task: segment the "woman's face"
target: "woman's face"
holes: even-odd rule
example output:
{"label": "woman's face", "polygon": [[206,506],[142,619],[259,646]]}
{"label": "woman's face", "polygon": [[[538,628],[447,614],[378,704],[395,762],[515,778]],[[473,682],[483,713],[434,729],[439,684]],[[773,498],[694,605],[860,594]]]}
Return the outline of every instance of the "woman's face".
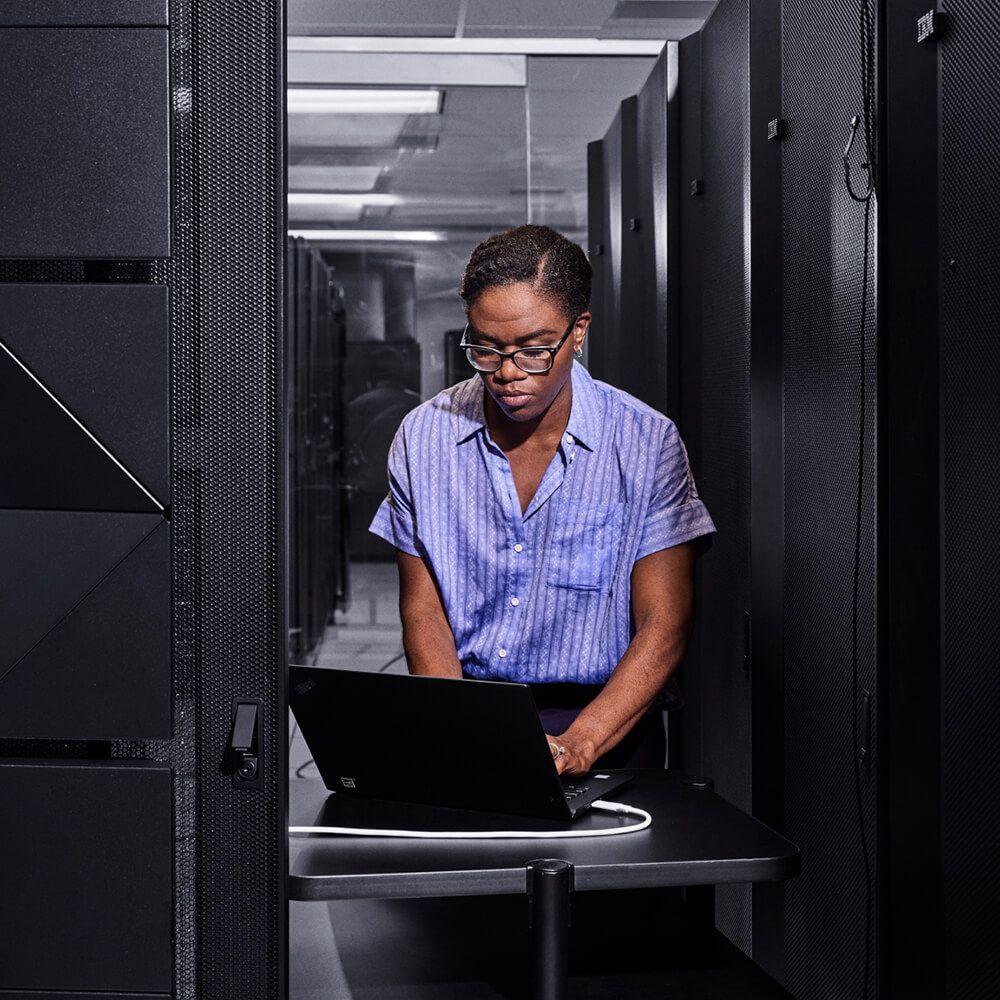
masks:
{"label": "woman's face", "polygon": [[[527,346],[556,346],[573,317],[565,314],[560,304],[553,297],[537,294],[527,282],[486,288],[468,311],[470,327],[467,337],[469,342],[508,352]],[[551,368],[542,374],[529,374],[517,367],[511,358],[505,358],[497,372],[479,372],[485,387],[502,412],[512,420],[526,422],[541,416],[560,392],[571,373],[574,349],[582,346],[591,315],[585,312],[578,317],[571,332],[556,355]]]}

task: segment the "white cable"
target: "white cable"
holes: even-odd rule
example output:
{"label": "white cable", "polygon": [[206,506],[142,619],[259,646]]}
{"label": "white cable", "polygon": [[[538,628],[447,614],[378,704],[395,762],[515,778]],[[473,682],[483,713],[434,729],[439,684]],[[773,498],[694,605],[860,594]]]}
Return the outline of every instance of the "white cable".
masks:
{"label": "white cable", "polygon": [[558,839],[609,836],[637,832],[651,826],[652,816],[643,809],[609,801],[597,800],[591,804],[593,809],[617,814],[641,817],[641,821],[625,826],[608,828],[544,831],[458,831],[445,832],[325,826],[289,826],[289,833],[293,835],[302,834],[324,834],[354,836],[411,838],[420,839]]}

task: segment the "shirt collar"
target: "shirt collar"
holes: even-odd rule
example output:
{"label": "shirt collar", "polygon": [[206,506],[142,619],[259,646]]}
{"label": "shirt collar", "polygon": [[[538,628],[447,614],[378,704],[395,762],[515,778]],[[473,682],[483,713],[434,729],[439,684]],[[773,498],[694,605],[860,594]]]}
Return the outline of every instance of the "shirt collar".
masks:
{"label": "shirt collar", "polygon": [[[579,443],[593,451],[599,438],[599,430],[601,421],[599,393],[590,374],[582,364],[574,359],[571,373],[573,394],[570,415],[566,430]],[[451,398],[452,407],[456,418],[456,443],[462,443],[486,426],[484,407],[485,388],[480,376],[474,376],[461,385]]]}

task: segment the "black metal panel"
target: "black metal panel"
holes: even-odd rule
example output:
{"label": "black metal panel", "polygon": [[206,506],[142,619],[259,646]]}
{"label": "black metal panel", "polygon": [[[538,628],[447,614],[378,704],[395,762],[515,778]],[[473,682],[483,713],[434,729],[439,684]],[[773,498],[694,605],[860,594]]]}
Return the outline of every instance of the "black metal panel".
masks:
{"label": "black metal panel", "polygon": [[25,991],[20,990],[3,993],[5,1000],[171,1000],[171,994],[151,993],[139,993],[115,991],[111,992],[99,991],[92,991],[80,992],[75,990],[69,991],[60,990],[56,991]]}
{"label": "black metal panel", "polygon": [[72,415],[53,397],[35,373],[26,368],[22,361],[0,341],[0,405],[7,433],[0,437],[0,464],[6,472],[0,483],[0,507],[83,510],[153,511],[160,509],[158,504]]}
{"label": "black metal panel", "polygon": [[0,763],[0,863],[5,887],[0,897],[0,966],[4,990],[130,991],[169,995],[172,987],[172,835],[171,774],[168,766],[134,762],[61,762],[6,760]]}
{"label": "black metal panel", "polygon": [[157,514],[0,510],[0,549],[4,557],[0,565],[0,592],[5,596],[0,608],[0,678],[82,600],[123,559],[163,520]]}
{"label": "black metal panel", "polygon": [[77,739],[81,740],[170,739],[171,733],[170,609],[169,604],[169,524],[159,518],[158,525],[62,617],[7,669],[0,680],[0,733],[5,737]]}
{"label": "black metal panel", "polygon": [[914,24],[929,8],[923,0],[898,0],[884,7],[884,143],[880,157],[878,338],[879,342],[878,551],[879,713],[878,922],[879,996],[899,1000],[920,996],[945,997],[944,905],[941,848],[941,549],[937,541],[941,529],[938,281],[941,265],[938,234],[938,46],[914,43]]}
{"label": "black metal panel", "polygon": [[621,330],[622,230],[622,116],[619,108],[601,143],[601,151],[603,155],[603,174],[606,191],[605,212],[601,225],[606,238],[603,272],[603,329],[593,329],[589,337],[591,341],[590,370],[595,377],[621,387],[621,372],[619,363]]}
{"label": "black metal panel", "polygon": [[[168,363],[169,329],[168,289],[162,286],[109,284],[50,285],[52,284],[0,284],[0,314],[5,318],[0,340],[121,464],[163,504],[169,501],[169,396]],[[32,445],[43,453],[48,450],[38,441]],[[46,464],[57,464],[50,455]],[[71,478],[61,470],[60,478]]]}
{"label": "black metal panel", "polygon": [[662,412],[672,412],[677,400],[677,359],[679,348],[676,298],[678,257],[678,102],[675,97],[678,79],[678,46],[668,42],[636,98],[636,159],[639,169],[634,202],[635,228],[630,230],[627,221],[622,246],[631,240],[639,249],[633,268],[637,310],[626,327],[636,342],[631,355],[638,361],[633,381],[635,395]]}
{"label": "black metal panel", "polygon": [[[774,264],[781,259],[781,143],[769,138],[768,123],[779,113],[781,99],[780,0],[758,0],[750,5],[750,222],[751,281],[750,294],[751,348],[751,617],[748,621],[752,698],[752,798],[754,815],[776,829],[783,829],[784,779],[782,630],[783,514],[781,268]],[[782,933],[782,888],[758,883],[752,890],[753,959],[781,979]]]}
{"label": "black metal panel", "polygon": [[[865,974],[867,898],[864,845],[875,851],[875,772],[862,776],[863,840],[856,797],[852,724],[866,725],[863,692],[875,693],[875,311],[869,307],[866,328],[861,331],[865,207],[848,196],[840,162],[851,117],[863,111],[857,3],[845,0],[818,5],[807,0],[785,0],[782,5],[782,116],[788,123],[782,146],[782,271],[784,443],[784,649],[785,792],[783,832],[803,847],[803,875],[785,888],[783,984],[796,996],[820,1000],[862,995]],[[865,422],[858,600],[858,703],[852,699],[852,610],[859,469],[859,426],[863,405]],[[877,236],[873,208],[870,256],[874,259]],[[866,741],[868,759],[877,754],[873,733]]]}
{"label": "black metal panel", "polygon": [[606,227],[608,189],[604,171],[603,140],[596,140],[587,144],[588,210],[588,256],[592,271],[591,310],[592,318],[585,346],[588,369],[597,376],[602,368],[603,332],[607,327],[607,310],[609,271],[609,248]]}
{"label": "black metal panel", "polygon": [[0,186],[0,258],[149,258],[170,255],[168,31],[158,28],[10,28],[0,28],[0,144],[5,150],[3,182]]}
{"label": "black metal panel", "polygon": [[942,803],[948,998],[974,1000],[995,996],[1000,978],[1000,946],[990,929],[1000,892],[996,829],[1000,808],[1000,684],[996,652],[1000,642],[1000,604],[997,599],[996,569],[1000,556],[998,465],[1000,374],[1000,207],[996,194],[1000,177],[1000,150],[998,146],[997,39],[1000,32],[1000,8],[986,0],[950,0],[946,7],[949,19],[940,54],[941,147],[940,316],[942,495],[943,504]]}
{"label": "black metal panel", "polygon": [[[679,227],[679,263],[676,296],[679,311],[678,376],[677,396],[672,405],[672,416],[685,443],[695,482],[702,483],[700,407],[701,403],[701,261],[703,200],[701,195],[702,173],[701,144],[701,33],[690,35],[679,43],[679,80],[678,84],[680,149],[679,178],[681,188],[678,205]],[[670,764],[697,774],[701,766],[700,682],[702,677],[697,643],[691,643],[679,679],[684,701],[684,710],[673,714],[668,729]],[[701,567],[696,563],[696,591],[700,591]]]}
{"label": "black metal panel", "polygon": [[[697,425],[698,485],[718,530],[712,551],[699,561],[696,596],[698,609],[685,691],[696,691],[701,753],[684,764],[714,778],[716,790],[737,806],[751,810],[751,684],[745,656],[746,617],[750,599],[750,246],[745,222],[749,212],[749,13],[747,0],[720,3],[701,33],[701,86],[702,222],[699,355],[691,376],[697,382],[696,405],[684,388],[684,427]],[[717,895],[716,924],[739,948],[751,951],[751,892],[743,886],[720,889]]]}
{"label": "black metal panel", "polygon": [[620,259],[616,337],[613,348],[614,360],[608,359],[609,367],[614,367],[616,374],[608,379],[617,387],[637,396],[652,389],[644,375],[646,358],[630,349],[643,328],[642,312],[650,307],[655,291],[642,285],[643,249],[640,234],[641,229],[639,188],[651,165],[640,164],[638,157],[638,97],[633,95],[621,101],[618,117],[620,132],[620,161],[619,166],[620,188]]}
{"label": "black metal panel", "polygon": [[7,0],[0,9],[0,27],[15,26],[168,26],[168,0],[102,0],[98,3],[78,0]]}

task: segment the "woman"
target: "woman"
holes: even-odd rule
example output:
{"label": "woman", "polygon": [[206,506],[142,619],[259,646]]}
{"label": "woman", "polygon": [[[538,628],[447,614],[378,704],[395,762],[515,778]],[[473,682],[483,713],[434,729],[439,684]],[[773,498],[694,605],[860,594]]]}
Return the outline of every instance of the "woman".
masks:
{"label": "woman", "polygon": [[490,237],[473,250],[460,289],[469,318],[462,344],[477,375],[427,400],[406,416],[395,436],[388,460],[390,488],[369,529],[396,546],[405,653],[412,674],[529,682],[560,773],[581,774],[595,767],[662,767],[666,751],[659,699],[666,689],[677,695],[671,675],[681,661],[692,628],[694,541],[715,532],[714,524],[697,493],[682,442],[671,420],[623,391],[592,379],[578,360],[589,325],[590,266],[582,249],[548,227],[527,225]]}

